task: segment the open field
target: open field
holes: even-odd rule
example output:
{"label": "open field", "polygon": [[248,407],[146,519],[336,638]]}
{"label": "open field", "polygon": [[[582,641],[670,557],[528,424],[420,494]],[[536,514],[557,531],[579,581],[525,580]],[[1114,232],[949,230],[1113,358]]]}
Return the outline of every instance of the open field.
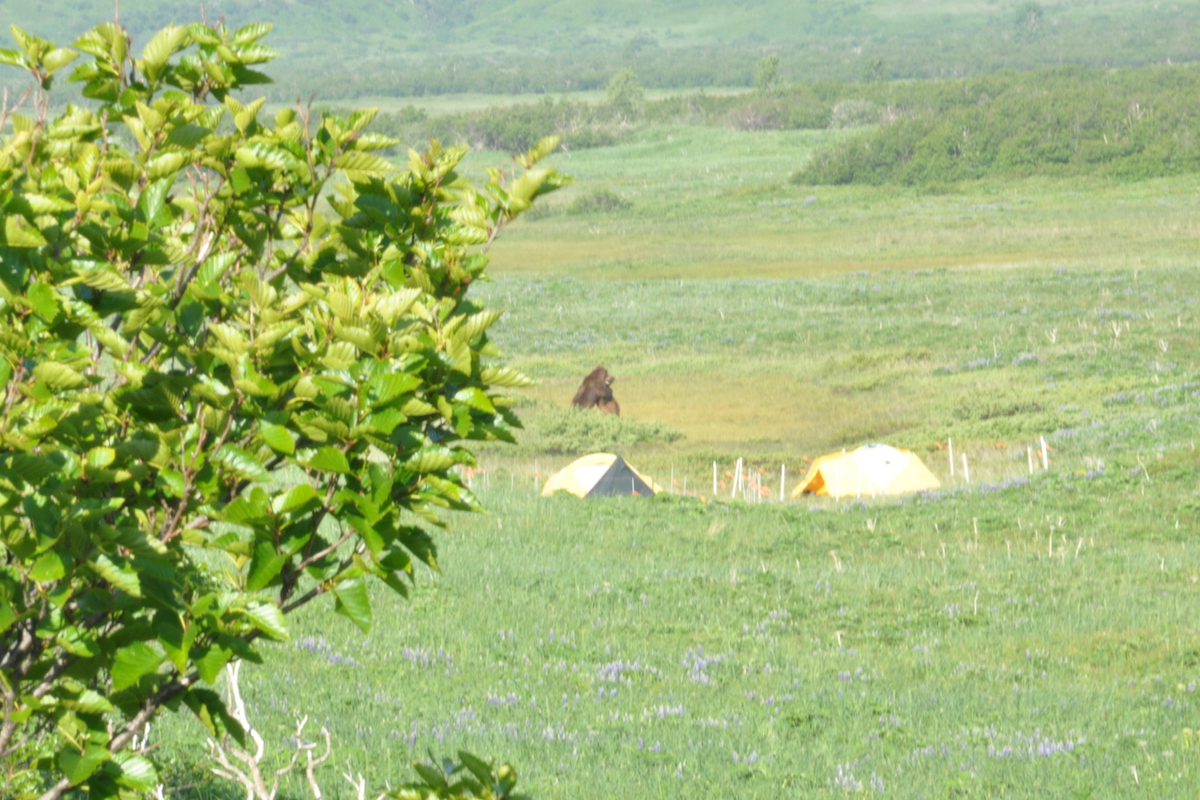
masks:
{"label": "open field", "polygon": [[[243,685],[271,746],[284,749],[295,715],[310,714],[334,731],[337,765],[320,773],[331,796],[349,796],[336,772],[362,770],[375,786],[403,775],[408,760],[461,748],[514,760],[533,796],[545,798],[860,796],[906,797],[1190,797],[1200,785],[1200,751],[1194,734],[1200,654],[1195,608],[1200,595],[1194,511],[1180,511],[1178,488],[1195,488],[1200,460],[1190,448],[1147,457],[1150,478],[1131,472],[1132,454],[1112,457],[1086,475],[1060,468],[1003,486],[883,503],[703,506],[694,501],[537,499],[528,485],[511,490],[501,475],[480,493],[492,515],[456,522],[457,533],[441,538],[444,576],[424,579],[409,603],[376,595],[380,625],[367,638],[314,610],[297,621],[293,643],[272,648],[267,667],[244,671]],[[157,735],[170,748],[182,734],[181,719],[162,724]],[[210,787],[195,796],[222,797]]]}
{"label": "open field", "polygon": [[[1189,267],[1138,272],[1001,270],[856,274],[833,279],[624,282],[587,282],[564,279],[504,278],[496,286],[499,304],[513,308],[500,338],[516,364],[544,381],[529,393],[546,404],[566,405],[584,372],[601,362],[619,377],[613,388],[626,416],[663,422],[687,434],[669,453],[759,455],[791,460],[789,470],[799,469],[799,456],[885,439],[930,455],[946,436],[981,447],[980,459],[1015,458],[1024,470],[1024,442],[1063,429],[1084,429],[1100,439],[1095,455],[1114,445],[1115,430],[1095,426],[1127,412],[1118,393],[1152,392],[1194,380],[1198,322],[1193,305],[1197,287]],[[1190,423],[1181,421],[1175,435],[1186,438]]]}
{"label": "open field", "polygon": [[[1192,797],[1200,790],[1200,627],[1196,611],[1200,596],[1200,453],[1195,446],[1200,378],[1194,179],[1133,184],[1038,181],[957,186],[949,195],[867,188],[804,190],[784,179],[820,141],[816,134],[652,129],[623,147],[555,157],[579,182],[548,213],[514,228],[496,249],[495,281],[478,290],[490,305],[510,309],[495,336],[511,362],[543,380],[522,402],[533,445],[516,452],[488,447],[476,485],[489,516],[452,520],[453,533],[439,535],[442,575],[421,575],[410,602],[374,595],[380,622],[367,638],[312,609],[297,619],[293,643],[273,647],[267,666],[242,673],[255,718],[282,753],[296,714],[310,714],[333,730],[337,767],[323,771],[327,794],[349,797],[340,768],[362,770],[374,787],[403,780],[409,760],[460,748],[513,761],[537,798],[728,797]],[[598,362],[609,366],[626,417],[664,423],[686,434],[680,442],[631,448],[625,455],[655,476],[711,495],[711,461],[748,457],[776,502],[538,498],[533,483],[573,457],[536,451],[539,412],[568,402],[580,376]],[[877,439],[916,450],[943,480],[943,490],[902,500],[777,502],[780,463],[794,486],[808,456]],[[194,775],[196,724],[178,717],[157,730],[180,776]],[[945,438],[969,458],[972,482],[949,474]],[[603,212],[575,206],[602,189],[631,203]],[[1051,468],[1030,473],[1026,448],[1046,436]],[[190,792],[194,798],[230,798],[209,782]]]}
{"label": "open field", "polygon": [[[1194,211],[1200,200],[1200,179],[1188,177],[1130,183],[1091,179],[982,182],[936,187],[936,192],[894,187],[802,187],[789,184],[787,178],[819,148],[850,132],[779,131],[743,132],[721,128],[659,127],[644,130],[617,146],[555,155],[554,165],[576,178],[576,186],[550,200],[557,212],[518,225],[496,244],[495,274],[524,273],[600,278],[808,277],[866,270],[1021,265],[1131,267],[1178,263],[1197,254],[1200,236]],[[610,191],[629,203],[624,209],[572,211],[572,206],[596,191]]]}

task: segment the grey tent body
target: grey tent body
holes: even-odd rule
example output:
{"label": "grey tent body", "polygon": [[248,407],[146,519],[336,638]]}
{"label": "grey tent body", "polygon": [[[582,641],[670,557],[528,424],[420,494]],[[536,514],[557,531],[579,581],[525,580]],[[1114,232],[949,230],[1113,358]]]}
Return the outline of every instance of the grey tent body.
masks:
{"label": "grey tent body", "polygon": [[596,483],[586,496],[651,496],[656,494],[621,457],[617,456],[611,466]]}

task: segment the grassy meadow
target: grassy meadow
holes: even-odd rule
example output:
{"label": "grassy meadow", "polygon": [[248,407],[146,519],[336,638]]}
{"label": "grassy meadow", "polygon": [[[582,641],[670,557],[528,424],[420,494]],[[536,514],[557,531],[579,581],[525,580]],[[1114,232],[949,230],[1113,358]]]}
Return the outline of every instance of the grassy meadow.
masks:
{"label": "grassy meadow", "polygon": [[[333,731],[335,758],[318,772],[328,797],[352,796],[340,772],[362,772],[373,788],[405,781],[410,761],[463,748],[517,765],[523,788],[536,798],[780,797],[1035,798],[1195,797],[1200,790],[1200,541],[1200,451],[1196,450],[1200,276],[1196,271],[1196,178],[1130,183],[1043,179],[901,190],[885,187],[798,188],[786,179],[812,152],[846,134],[651,127],[618,147],[555,155],[578,183],[497,243],[493,282],[478,289],[488,304],[509,309],[495,336],[510,362],[542,380],[519,403],[530,430],[521,448],[484,448],[475,487],[489,514],[455,517],[439,541],[441,574],[421,573],[411,599],[374,595],[378,624],[368,637],[317,607],[300,613],[290,643],[272,645],[266,665],[243,670],[243,689],[269,750],[284,758],[299,714]],[[542,447],[540,418],[568,403],[580,377],[599,362],[611,369],[625,421],[665,424],[684,438],[627,448],[624,455],[675,493],[651,499],[538,498],[535,483],[575,456]],[[941,490],[901,499],[778,501],[780,465],[793,486],[809,457],[875,440],[915,449],[943,481]],[[199,726],[180,715],[159,723],[153,736],[187,798],[234,798],[233,789],[200,777]],[[710,497],[712,461],[724,472],[744,456],[771,494],[769,503]],[[1047,440],[1050,468],[1029,470],[1028,447]],[[971,481],[949,467],[946,439],[969,460]],[[505,160],[487,152],[470,158],[469,171]],[[295,779],[287,797],[307,796]]]}

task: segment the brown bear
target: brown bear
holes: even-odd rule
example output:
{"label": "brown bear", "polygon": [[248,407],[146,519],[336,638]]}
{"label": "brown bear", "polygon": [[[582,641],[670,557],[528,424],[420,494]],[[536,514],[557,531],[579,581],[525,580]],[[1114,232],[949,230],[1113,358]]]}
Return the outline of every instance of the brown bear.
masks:
{"label": "brown bear", "polygon": [[603,412],[619,416],[620,412],[619,405],[613,396],[611,386],[615,378],[609,374],[603,366],[597,366],[583,381],[572,401],[572,405],[583,408],[597,407]]}

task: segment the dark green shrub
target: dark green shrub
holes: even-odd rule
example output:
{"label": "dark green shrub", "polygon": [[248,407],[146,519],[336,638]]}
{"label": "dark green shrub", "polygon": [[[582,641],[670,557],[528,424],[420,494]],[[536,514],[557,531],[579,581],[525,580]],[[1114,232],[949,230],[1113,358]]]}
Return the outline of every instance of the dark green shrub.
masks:
{"label": "dark green shrub", "polygon": [[575,214],[605,213],[623,210],[629,208],[632,204],[627,200],[607,189],[598,189],[589,194],[578,197],[567,207],[568,213]]}
{"label": "dark green shrub", "polygon": [[591,409],[542,407],[526,421],[526,434],[523,438],[522,447],[543,453],[577,455],[601,451],[615,451],[644,444],[669,444],[685,437],[681,432],[659,422],[644,422],[626,417],[618,417]]}

